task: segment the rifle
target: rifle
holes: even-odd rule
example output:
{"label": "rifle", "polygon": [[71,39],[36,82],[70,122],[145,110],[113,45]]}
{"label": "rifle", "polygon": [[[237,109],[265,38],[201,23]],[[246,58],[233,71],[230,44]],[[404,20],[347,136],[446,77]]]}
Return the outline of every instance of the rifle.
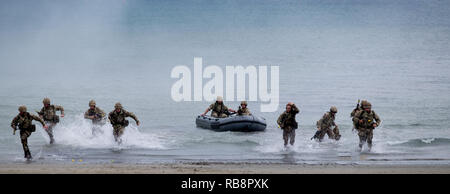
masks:
{"label": "rifle", "polygon": [[356,110],[359,109],[360,104],[360,100],[359,98],[356,106]]}

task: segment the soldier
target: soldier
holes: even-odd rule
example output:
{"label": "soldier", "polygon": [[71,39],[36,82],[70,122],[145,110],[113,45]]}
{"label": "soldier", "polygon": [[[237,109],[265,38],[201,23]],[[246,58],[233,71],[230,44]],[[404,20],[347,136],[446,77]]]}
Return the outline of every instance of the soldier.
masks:
{"label": "soldier", "polygon": [[130,121],[126,120],[126,117],[130,117],[134,119],[138,127],[140,123],[136,116],[132,113],[125,110],[123,108],[120,102],[119,102],[115,104],[115,110],[109,113],[109,119],[113,127],[113,133],[116,143],[117,141],[120,145],[121,143],[121,137],[124,131],[125,127],[127,127]]}
{"label": "soldier", "polygon": [[89,107],[91,107],[85,112],[84,117],[85,119],[89,119],[92,120],[93,126],[92,130],[92,134],[95,135],[99,132],[99,127],[105,123],[101,122],[104,121],[105,115],[104,111],[97,107],[96,106],[96,102],[93,100],[92,99],[89,103]]}
{"label": "soldier", "polygon": [[[316,123],[318,130],[313,138],[319,139],[319,141],[322,141],[326,133],[330,139],[334,139],[337,141],[340,139],[341,135],[339,134],[339,130],[337,125],[335,123],[335,116],[337,112],[337,108],[334,106],[332,106],[329,112],[325,113],[321,119]],[[331,128],[334,126],[334,129]]]}
{"label": "soldier", "polygon": [[228,108],[228,107],[223,104],[223,98],[220,96],[218,96],[216,102],[210,105],[202,115],[201,113],[201,116],[205,116],[211,109],[212,111],[211,116],[214,117],[219,118],[223,118],[228,117],[227,112],[237,112],[233,110]]}
{"label": "soldier", "polygon": [[353,118],[353,122],[358,132],[358,135],[360,140],[359,145],[359,149],[361,150],[364,143],[365,142],[367,141],[368,147],[370,152],[372,146],[373,130],[380,125],[381,121],[378,115],[372,110],[371,109],[371,105],[368,101],[363,101],[361,104],[363,111],[358,111]]}
{"label": "soldier", "polygon": [[20,133],[21,142],[23,147],[24,153],[24,157],[28,159],[28,160],[32,158],[28,145],[27,140],[31,133],[35,131],[35,125],[32,124],[32,121],[35,120],[40,122],[44,128],[45,129],[49,128],[48,127],[40,117],[33,115],[27,112],[27,108],[24,106],[20,106],[18,110],[19,110],[20,113],[13,119],[11,123],[11,127],[13,128],[13,134],[14,136],[17,129],[17,125],[19,127]]}
{"label": "soldier", "polygon": [[50,138],[50,144],[53,144],[55,141],[53,135],[53,129],[59,121],[59,118],[57,114],[56,116],[56,111],[60,111],[61,113],[61,117],[64,117],[64,109],[62,106],[56,105],[51,105],[50,103],[50,99],[48,98],[44,98],[43,103],[44,107],[42,108],[40,112],[38,112],[39,116],[43,119],[48,127],[48,129],[46,131],[48,134]]}
{"label": "soldier", "polygon": [[283,131],[284,146],[286,147],[289,141],[291,145],[294,145],[295,139],[295,129],[299,128],[298,127],[298,124],[295,119],[296,114],[299,113],[299,110],[294,103],[290,102],[286,105],[286,111],[280,115],[277,121],[277,122],[279,126]]}
{"label": "soldier", "polygon": [[239,116],[246,116],[251,115],[251,114],[248,108],[247,107],[247,103],[246,101],[242,101],[241,103],[241,107],[240,105],[239,108],[237,112]]}

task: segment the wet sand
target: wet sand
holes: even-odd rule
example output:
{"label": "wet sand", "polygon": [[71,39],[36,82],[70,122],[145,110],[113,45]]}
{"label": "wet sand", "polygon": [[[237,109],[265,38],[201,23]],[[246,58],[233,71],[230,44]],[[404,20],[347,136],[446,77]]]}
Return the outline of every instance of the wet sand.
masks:
{"label": "wet sand", "polygon": [[450,174],[450,165],[343,165],[335,164],[319,165],[297,164],[213,164],[209,163],[171,164],[84,164],[80,163],[68,164],[54,164],[25,163],[21,164],[0,164],[0,174]]}

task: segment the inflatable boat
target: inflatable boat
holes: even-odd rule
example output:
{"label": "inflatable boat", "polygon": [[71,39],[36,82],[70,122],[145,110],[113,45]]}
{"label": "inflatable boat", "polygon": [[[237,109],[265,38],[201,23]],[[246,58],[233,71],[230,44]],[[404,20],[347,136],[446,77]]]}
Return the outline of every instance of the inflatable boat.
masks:
{"label": "inflatable boat", "polygon": [[251,115],[247,116],[231,116],[224,118],[218,118],[207,116],[197,116],[196,121],[196,125],[201,128],[214,130],[215,131],[230,131],[249,132],[264,131],[266,128],[266,121],[264,118]]}

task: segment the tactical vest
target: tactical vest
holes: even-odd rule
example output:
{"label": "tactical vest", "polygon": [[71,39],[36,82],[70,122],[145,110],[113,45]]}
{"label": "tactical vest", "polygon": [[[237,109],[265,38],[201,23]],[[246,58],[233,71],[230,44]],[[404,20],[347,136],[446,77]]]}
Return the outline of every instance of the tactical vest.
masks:
{"label": "tactical vest", "polygon": [[297,129],[298,128],[298,124],[295,119],[295,114],[290,113],[286,113],[285,111],[282,121],[280,122],[283,123],[284,126],[283,127],[291,126],[293,129]]}
{"label": "tactical vest", "polygon": [[102,120],[102,115],[98,109],[99,108],[94,108],[96,109],[91,110],[93,109],[89,109],[88,112],[88,116],[94,116],[97,117],[92,120],[95,122],[97,122]]}
{"label": "tactical vest", "polygon": [[59,121],[59,117],[60,116],[56,115],[56,109],[54,105],[51,105],[47,108],[43,107],[45,108],[42,109],[44,121],[49,121],[54,123],[58,123]]}
{"label": "tactical vest", "polygon": [[372,110],[370,113],[368,113],[365,111],[363,111],[359,116],[359,118],[358,119],[363,121],[361,125],[359,122],[356,124],[358,128],[372,129],[374,128],[373,125],[375,122],[375,115]]}
{"label": "tactical vest", "polygon": [[248,109],[249,108],[245,108],[239,107],[238,111],[238,115],[248,115],[250,113]]}
{"label": "tactical vest", "polygon": [[24,116],[19,116],[18,125],[19,129],[22,130],[29,130],[33,132],[35,131],[35,125],[32,124],[32,121],[33,119],[29,113],[28,112],[23,115]]}
{"label": "tactical vest", "polygon": [[110,118],[114,126],[115,125],[121,125],[126,127],[127,125],[128,127],[129,121],[125,119],[126,117],[125,118],[125,114],[122,110],[120,113],[113,112],[110,116],[112,118]]}
{"label": "tactical vest", "polygon": [[227,112],[229,110],[226,110],[223,104],[219,105],[218,103],[215,103],[212,110],[212,113],[216,112],[218,115],[222,114]]}

